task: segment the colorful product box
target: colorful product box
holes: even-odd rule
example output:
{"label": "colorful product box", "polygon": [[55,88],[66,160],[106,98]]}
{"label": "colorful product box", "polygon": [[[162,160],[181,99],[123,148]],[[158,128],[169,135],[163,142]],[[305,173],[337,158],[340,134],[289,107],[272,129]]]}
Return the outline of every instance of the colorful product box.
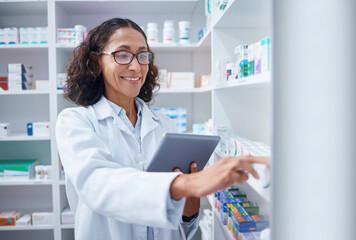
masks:
{"label": "colorful product box", "polygon": [[259,214],[257,215],[251,215],[251,218],[255,221],[256,225],[256,231],[261,231],[270,226],[270,219],[268,215],[267,216]]}
{"label": "colorful product box", "polygon": [[15,180],[28,180],[32,178],[34,178],[34,173],[35,173],[34,169],[36,160],[34,159],[22,159],[18,160],[16,159],[14,160],[0,160],[0,171],[2,171],[4,176],[4,180],[10,180],[8,181]]}
{"label": "colorful product box", "polygon": [[15,226],[16,220],[18,220],[22,213],[21,211],[8,211],[4,212],[0,212],[0,226]]}
{"label": "colorful product box", "polygon": [[237,228],[239,232],[244,232],[255,231],[256,229],[256,224],[255,222],[242,207],[234,207],[234,206],[230,209],[232,209],[232,219],[233,223]]}
{"label": "colorful product box", "polygon": [[33,122],[31,123],[27,123],[27,135],[30,136],[45,137],[49,137],[50,135],[50,123],[48,122]]}

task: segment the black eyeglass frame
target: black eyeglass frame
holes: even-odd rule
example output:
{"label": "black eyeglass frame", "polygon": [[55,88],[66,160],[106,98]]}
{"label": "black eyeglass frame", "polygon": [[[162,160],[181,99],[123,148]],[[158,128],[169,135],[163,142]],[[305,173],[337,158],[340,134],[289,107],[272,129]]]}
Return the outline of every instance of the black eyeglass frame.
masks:
{"label": "black eyeglass frame", "polygon": [[[133,60],[135,56],[139,64],[144,65],[149,65],[153,60],[154,53],[150,51],[143,51],[135,54],[131,52],[124,50],[120,50],[116,51],[110,52],[103,51],[96,55],[112,55],[114,59],[115,62],[120,65],[127,65],[131,63]],[[132,56],[129,62],[127,63],[118,63],[115,57],[115,54],[119,52],[123,52],[131,54]],[[142,64],[137,56],[143,53],[149,53],[151,54],[151,58],[149,58],[149,63]]]}

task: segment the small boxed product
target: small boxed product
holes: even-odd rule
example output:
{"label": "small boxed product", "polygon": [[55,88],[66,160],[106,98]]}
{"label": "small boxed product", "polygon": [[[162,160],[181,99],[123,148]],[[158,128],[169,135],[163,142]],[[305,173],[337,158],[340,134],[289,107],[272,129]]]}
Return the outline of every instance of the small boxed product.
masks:
{"label": "small boxed product", "polygon": [[4,180],[12,181],[13,180],[28,180],[34,177],[34,171],[36,159],[21,159],[19,160],[2,160],[0,161],[0,165],[3,170],[4,176]]}
{"label": "small boxed product", "polygon": [[7,28],[7,44],[18,44],[19,42],[19,33],[18,28],[14,27],[16,28]]}
{"label": "small boxed product", "polygon": [[66,73],[58,73],[57,76],[57,89],[63,89],[66,83],[67,79]]}
{"label": "small boxed product", "polygon": [[206,87],[211,86],[211,74],[207,75],[203,75],[199,76],[199,87]]}
{"label": "small boxed product", "polygon": [[8,89],[8,79],[5,75],[4,77],[0,77],[0,91],[7,91]]}
{"label": "small boxed product", "polygon": [[76,40],[76,36],[75,34],[76,32],[74,28],[58,28],[57,31],[57,43],[62,44],[75,44]]}
{"label": "small boxed product", "polygon": [[49,84],[50,84],[49,80],[35,80],[35,89],[38,90],[49,90]]}
{"label": "small boxed product", "polygon": [[31,215],[29,214],[25,214],[16,221],[16,226],[30,226],[31,224]]}
{"label": "small boxed product", "polygon": [[22,27],[21,29],[20,27],[20,43],[23,44],[30,44],[31,42],[31,30],[32,32],[31,28],[26,27]]}
{"label": "small boxed product", "polygon": [[5,137],[6,137],[10,136],[11,132],[10,123],[0,123],[0,138]]}
{"label": "small boxed product", "polygon": [[53,225],[53,212],[35,212],[33,213],[32,214],[32,224],[33,226],[44,225]]}
{"label": "small boxed product", "polygon": [[269,227],[270,225],[270,219],[268,215],[267,216],[259,214],[257,215],[251,215],[251,217],[256,223],[256,231],[261,231]]}
{"label": "small boxed product", "polygon": [[193,72],[169,72],[168,75],[168,88],[194,88],[195,86],[195,73]]}
{"label": "small boxed product", "polygon": [[0,28],[0,44],[2,45],[7,44],[7,30],[4,28]]}
{"label": "small boxed product", "polygon": [[74,224],[74,217],[72,212],[70,208],[68,207],[64,209],[61,214],[61,224]]}
{"label": "small boxed product", "polygon": [[19,218],[22,214],[22,212],[20,211],[3,211],[5,212],[0,212],[0,226],[15,226],[15,223]]}
{"label": "small boxed product", "polygon": [[30,136],[35,136],[40,137],[38,136],[43,136],[45,137],[50,136],[50,123],[48,122],[30,122],[32,123],[27,123],[27,135]]}

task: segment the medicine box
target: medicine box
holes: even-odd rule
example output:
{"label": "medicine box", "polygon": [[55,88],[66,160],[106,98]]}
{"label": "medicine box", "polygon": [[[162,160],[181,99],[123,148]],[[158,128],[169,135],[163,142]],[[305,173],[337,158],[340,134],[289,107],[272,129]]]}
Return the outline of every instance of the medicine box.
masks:
{"label": "medicine box", "polygon": [[0,226],[15,226],[16,220],[18,220],[22,213],[21,211],[3,211],[5,212],[0,212]]}
{"label": "medicine box", "polygon": [[3,179],[11,181],[12,180],[28,180],[35,177],[34,176],[35,172],[34,169],[36,161],[36,159],[16,159],[12,160],[0,160],[0,171],[3,172]]}
{"label": "medicine box", "polygon": [[195,84],[195,73],[193,72],[169,72],[168,75],[168,88],[194,88]]}
{"label": "medicine box", "polygon": [[49,84],[50,84],[49,80],[36,80],[35,83],[35,89],[38,90],[49,90]]}
{"label": "medicine box", "polygon": [[75,44],[76,38],[75,32],[76,34],[76,32],[74,28],[58,28],[57,31],[57,43],[62,44]]}
{"label": "medicine box", "polygon": [[27,226],[31,225],[31,216],[30,214],[26,214],[24,215],[17,220],[15,224],[17,225],[15,226]]}
{"label": "medicine box", "polygon": [[0,123],[0,138],[5,137],[7,137],[11,135],[11,132],[10,123]]}
{"label": "medicine box", "polygon": [[33,213],[32,214],[32,224],[33,226],[46,225],[53,225],[53,212],[35,212]]}
{"label": "medicine box", "polygon": [[74,224],[74,217],[72,212],[70,208],[68,207],[64,209],[61,214],[61,224]]}
{"label": "medicine box", "polygon": [[49,137],[50,135],[50,123],[48,122],[30,122],[32,123],[27,123],[27,135],[30,136],[45,137]]}

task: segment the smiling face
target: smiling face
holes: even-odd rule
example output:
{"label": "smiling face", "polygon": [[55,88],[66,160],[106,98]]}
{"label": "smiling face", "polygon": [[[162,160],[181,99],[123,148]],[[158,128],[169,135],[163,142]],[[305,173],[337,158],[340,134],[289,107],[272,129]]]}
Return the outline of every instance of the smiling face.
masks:
{"label": "smiling face", "polygon": [[[117,64],[112,55],[101,55],[99,59],[99,66],[104,79],[105,89],[105,95],[107,99],[115,103],[122,102],[133,101],[133,98],[139,94],[140,90],[144,83],[149,69],[149,65],[140,65],[135,56],[131,63],[126,65]],[[104,50],[106,52],[111,52],[120,50],[124,50],[136,54],[140,52],[148,50],[144,36],[139,32],[133,28],[123,27],[114,32]]]}

